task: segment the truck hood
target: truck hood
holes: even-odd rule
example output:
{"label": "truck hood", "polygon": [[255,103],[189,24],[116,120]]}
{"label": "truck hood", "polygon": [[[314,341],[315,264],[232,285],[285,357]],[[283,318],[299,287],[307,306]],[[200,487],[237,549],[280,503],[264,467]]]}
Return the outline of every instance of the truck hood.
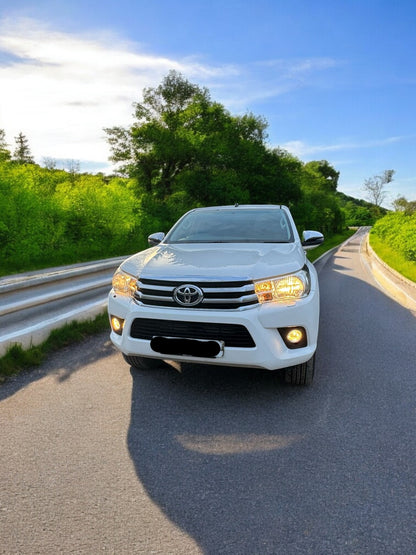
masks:
{"label": "truck hood", "polygon": [[300,244],[296,242],[288,244],[190,244],[162,244],[133,255],[122,264],[121,269],[136,277],[158,279],[178,279],[186,281],[204,278],[208,279],[247,280],[257,280],[298,271],[303,267],[306,261],[306,256]]}

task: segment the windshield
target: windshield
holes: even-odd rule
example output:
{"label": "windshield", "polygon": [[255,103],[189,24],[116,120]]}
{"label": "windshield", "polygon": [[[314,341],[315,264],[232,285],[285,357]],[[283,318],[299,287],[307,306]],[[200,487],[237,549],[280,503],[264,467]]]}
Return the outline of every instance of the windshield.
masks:
{"label": "windshield", "polygon": [[237,209],[228,209],[196,210],[184,216],[172,229],[165,239],[165,243],[288,243],[294,241],[291,225],[286,214],[283,209]]}

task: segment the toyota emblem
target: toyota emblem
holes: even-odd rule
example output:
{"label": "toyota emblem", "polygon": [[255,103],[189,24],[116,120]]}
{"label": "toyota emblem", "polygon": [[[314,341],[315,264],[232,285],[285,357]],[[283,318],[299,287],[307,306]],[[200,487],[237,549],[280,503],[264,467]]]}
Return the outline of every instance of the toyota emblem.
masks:
{"label": "toyota emblem", "polygon": [[202,302],[203,298],[203,291],[198,287],[194,285],[189,284],[185,284],[175,288],[173,292],[173,298],[179,305],[187,307],[195,306]]}

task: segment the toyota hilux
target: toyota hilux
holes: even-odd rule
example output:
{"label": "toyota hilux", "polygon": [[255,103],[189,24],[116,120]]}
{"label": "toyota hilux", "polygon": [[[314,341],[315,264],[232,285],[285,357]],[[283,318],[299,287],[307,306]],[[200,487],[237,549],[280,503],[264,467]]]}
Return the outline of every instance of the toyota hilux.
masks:
{"label": "toyota hilux", "polygon": [[319,323],[319,290],[316,270],[306,257],[305,251],[322,243],[324,235],[315,231],[304,231],[301,240],[289,209],[281,205],[237,205],[193,209],[181,217],[167,234],[158,231],[149,237],[149,248],[126,259],[114,274],[108,300],[108,309],[111,327],[111,340],[131,366],[142,368],[157,365],[162,360],[277,370],[281,370],[287,382],[293,385],[309,385],[313,380]]}

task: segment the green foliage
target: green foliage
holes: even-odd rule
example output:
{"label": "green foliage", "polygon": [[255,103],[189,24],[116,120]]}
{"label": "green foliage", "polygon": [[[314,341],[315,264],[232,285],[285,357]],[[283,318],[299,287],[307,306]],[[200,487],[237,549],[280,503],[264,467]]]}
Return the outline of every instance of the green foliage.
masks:
{"label": "green foliage", "polygon": [[339,174],[325,159],[320,161],[313,161],[305,164],[305,169],[309,172],[311,176],[314,176],[320,180],[320,186],[325,190],[331,192],[335,192],[338,184]]}
{"label": "green foliage", "polygon": [[374,219],[371,212],[371,209],[367,207],[359,205],[353,202],[347,202],[344,206],[345,217],[347,226],[369,226],[374,223]]}
{"label": "green foliage", "polygon": [[19,373],[19,372],[32,366],[38,366],[43,360],[43,356],[39,347],[33,347],[27,350],[22,349],[21,345],[14,345],[8,349],[8,350],[4,356],[0,358],[0,384],[7,377]]}
{"label": "green foliage", "polygon": [[403,254],[390,246],[378,236],[373,233],[370,236],[370,244],[378,256],[389,266],[410,280],[416,282],[416,262],[406,259]]}
{"label": "green foliage", "polygon": [[325,161],[311,162],[303,165],[300,177],[302,197],[292,210],[299,229],[313,229],[318,230],[325,234],[332,234],[341,232],[345,225],[345,218],[334,192],[338,178],[338,173]]}
{"label": "green foliage", "polygon": [[416,212],[409,214],[402,212],[395,212],[387,215],[383,218],[377,221],[371,231],[371,235],[375,236],[395,251],[403,255],[406,260],[416,262]]}
{"label": "green foliage", "polygon": [[[242,203],[281,203],[294,207],[301,226],[322,230],[326,233],[334,233],[342,229],[344,222],[343,214],[334,195],[337,185],[339,174],[327,161],[304,163],[280,149],[271,150],[265,145],[267,124],[263,118],[250,114],[234,117],[220,104],[211,100],[208,90],[190,83],[176,72],[170,72],[158,87],[144,90],[142,102],[136,104],[133,125],[127,129],[116,127],[106,130],[114,161],[121,163],[123,171],[137,181],[136,193],[140,203],[142,216],[146,219],[144,229],[148,230],[150,221],[143,213],[154,214],[153,223],[163,223],[162,229],[169,228],[178,217],[179,206],[183,212],[193,207],[202,205]],[[179,204],[170,200],[180,199]]]}
{"label": "green foliage", "polygon": [[388,210],[381,207],[377,207],[373,204],[364,200],[352,197],[340,192],[335,192],[340,206],[344,214],[346,226],[371,226],[379,219],[388,213]]}
{"label": "green foliage", "polygon": [[7,161],[11,159],[11,153],[8,147],[8,145],[6,141],[5,131],[2,129],[0,129],[0,162],[2,162]]}
{"label": "green foliage", "polygon": [[106,130],[113,155],[112,159],[123,164],[124,171],[137,180],[137,195],[143,207],[155,214],[156,220],[163,214],[165,227],[170,227],[178,217],[177,204],[168,201],[172,198],[180,198],[180,205],[183,211],[198,205],[271,202],[290,203],[300,199],[300,183],[288,170],[286,158],[276,151],[267,150],[265,143],[267,122],[255,115],[233,116],[219,103],[212,101],[208,91],[190,83],[176,72],[170,72],[158,88],[145,89],[142,102],[135,105],[135,121],[128,130],[117,127]]}
{"label": "green foliage", "polygon": [[401,196],[402,197],[398,197],[393,203],[394,210],[399,212],[403,212],[407,215],[415,214],[416,210],[416,201],[408,201],[405,197]]}
{"label": "green foliage", "polygon": [[131,253],[141,247],[136,238],[136,215],[138,204],[129,180],[118,178],[106,179],[102,176],[78,175],[74,183],[73,175],[61,170],[48,170],[33,164],[17,164],[13,162],[2,162],[0,167],[0,243],[1,275],[39,268]]}
{"label": "green foliage", "polygon": [[33,164],[34,160],[31,153],[27,137],[20,132],[16,138],[15,136],[16,147],[13,155],[13,159],[20,164]]}

